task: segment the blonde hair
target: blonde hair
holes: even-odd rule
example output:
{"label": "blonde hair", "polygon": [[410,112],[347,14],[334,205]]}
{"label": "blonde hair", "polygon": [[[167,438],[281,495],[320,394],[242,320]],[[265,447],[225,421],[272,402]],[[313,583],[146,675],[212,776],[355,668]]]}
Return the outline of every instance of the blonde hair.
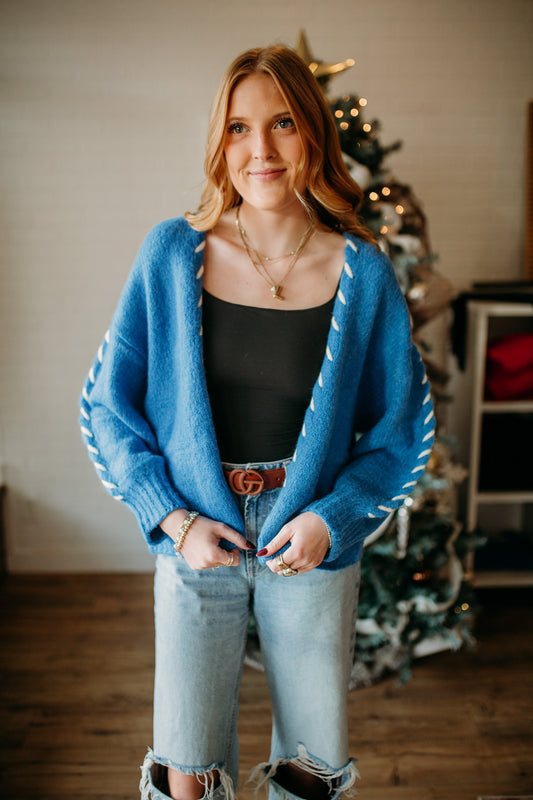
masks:
{"label": "blonde hair", "polygon": [[356,216],[364,193],[351,177],[343,161],[333,117],[320,87],[305,63],[293,50],[281,45],[251,49],[237,57],[227,70],[221,81],[212,106],[204,166],[206,182],[197,212],[187,212],[186,217],[192,227],[201,232],[214,227],[223,213],[241,204],[241,197],[232,184],[227,171],[224,153],[227,114],[233,90],[242,79],[261,72],[271,77],[284,99],[293,118],[303,146],[304,159],[299,169],[307,168],[307,183],[304,201],[308,211],[316,221],[335,231],[353,233],[369,241],[374,241],[373,235]]}

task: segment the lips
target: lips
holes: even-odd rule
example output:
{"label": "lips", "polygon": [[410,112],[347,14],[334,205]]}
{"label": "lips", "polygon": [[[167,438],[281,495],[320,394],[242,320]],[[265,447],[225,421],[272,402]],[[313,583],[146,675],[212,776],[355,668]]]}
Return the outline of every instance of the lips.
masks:
{"label": "lips", "polygon": [[273,168],[270,168],[262,170],[254,170],[249,172],[250,176],[255,179],[262,181],[269,181],[274,180],[286,171],[282,168],[277,169]]}

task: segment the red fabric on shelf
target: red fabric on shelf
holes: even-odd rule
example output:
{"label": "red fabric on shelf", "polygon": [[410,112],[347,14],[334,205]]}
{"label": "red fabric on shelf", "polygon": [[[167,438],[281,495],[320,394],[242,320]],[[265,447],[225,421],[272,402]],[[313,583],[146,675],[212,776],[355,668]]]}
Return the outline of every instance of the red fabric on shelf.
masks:
{"label": "red fabric on shelf", "polygon": [[486,398],[496,400],[505,400],[533,398],[533,333],[514,333],[501,338],[490,344],[487,350],[486,381]]}

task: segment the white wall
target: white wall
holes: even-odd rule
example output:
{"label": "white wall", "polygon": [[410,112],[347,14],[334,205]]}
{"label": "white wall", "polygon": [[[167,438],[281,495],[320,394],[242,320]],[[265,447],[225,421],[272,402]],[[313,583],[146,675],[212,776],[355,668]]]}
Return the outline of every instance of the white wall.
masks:
{"label": "white wall", "polygon": [[277,40],[293,45],[304,26],[316,57],[331,61],[354,57],[357,65],[331,83],[331,93],[355,92],[368,98],[367,116],[381,120],[385,142],[402,138],[405,146],[389,160],[398,179],[411,184],[426,207],[433,245],[440,255],[440,269],[461,289],[473,280],[521,277],[526,101],[533,96],[533,4],[528,0],[393,0],[312,2],[276,0],[256,5],[248,0],[24,0],[4,0],[2,40],[2,273],[0,337],[2,371],[0,451],[3,478],[8,487],[7,530],[10,568],[14,571],[85,570],[145,570],[152,566],[132,516],[103,492],[81,444],[77,424],[77,396],[140,242],[153,223],[193,207],[198,197],[209,103],[221,72],[238,51]]}

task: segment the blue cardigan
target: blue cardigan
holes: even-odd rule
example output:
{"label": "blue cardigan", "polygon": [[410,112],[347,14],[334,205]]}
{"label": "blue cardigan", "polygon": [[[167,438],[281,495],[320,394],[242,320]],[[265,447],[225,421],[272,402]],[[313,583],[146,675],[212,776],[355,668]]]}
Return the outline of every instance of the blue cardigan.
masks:
{"label": "blue cardigan", "polygon": [[[194,231],[182,217],[159,224],[150,232],[140,249],[112,321],[86,381],[81,398],[81,433],[105,490],[133,510],[151,552],[172,554],[172,540],[157,526],[175,508],[190,508],[244,533],[243,520],[222,472],[204,372],[202,350],[202,283],[205,234]],[[282,490],[260,533],[258,548],[264,547],[286,522],[305,510],[321,515],[332,533],[332,546],[321,568],[336,570],[359,560],[365,539],[410,495],[429,458],[434,434],[434,416],[429,387],[418,350],[412,342],[408,310],[389,261],[376,247],[346,234],[345,262],[336,297],[323,361]]]}

